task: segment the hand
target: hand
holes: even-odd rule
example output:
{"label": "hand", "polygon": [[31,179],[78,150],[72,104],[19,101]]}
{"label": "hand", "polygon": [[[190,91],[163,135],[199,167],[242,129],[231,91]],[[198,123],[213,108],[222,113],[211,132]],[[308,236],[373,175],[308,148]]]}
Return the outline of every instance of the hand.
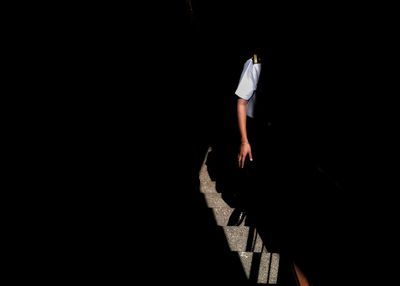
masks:
{"label": "hand", "polygon": [[244,164],[247,156],[249,156],[250,161],[253,161],[252,153],[251,149],[251,145],[247,142],[246,143],[242,143],[240,148],[240,152],[238,156],[239,166],[240,168],[244,168]]}

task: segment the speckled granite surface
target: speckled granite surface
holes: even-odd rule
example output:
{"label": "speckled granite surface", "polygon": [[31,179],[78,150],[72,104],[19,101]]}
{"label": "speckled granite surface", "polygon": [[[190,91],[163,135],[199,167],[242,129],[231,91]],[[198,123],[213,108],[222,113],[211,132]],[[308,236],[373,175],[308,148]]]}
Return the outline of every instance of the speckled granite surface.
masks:
{"label": "speckled granite surface", "polygon": [[215,227],[223,229],[228,244],[231,251],[237,254],[240,259],[244,270],[249,280],[254,282],[254,284],[277,284],[279,262],[279,253],[269,253],[264,246],[264,244],[254,227],[248,226],[243,223],[239,226],[226,226],[233,209],[228,206],[221,197],[221,194],[216,191],[214,182],[212,182],[207,172],[207,167],[204,163],[200,171],[200,192],[204,195],[208,207],[211,208],[215,218]]}

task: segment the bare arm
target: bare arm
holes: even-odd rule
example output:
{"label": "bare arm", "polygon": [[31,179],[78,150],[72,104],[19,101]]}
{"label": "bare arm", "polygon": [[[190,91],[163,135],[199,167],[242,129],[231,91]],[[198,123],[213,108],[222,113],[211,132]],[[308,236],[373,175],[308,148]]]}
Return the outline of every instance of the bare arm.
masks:
{"label": "bare arm", "polygon": [[250,144],[248,140],[246,122],[248,121],[246,120],[247,114],[246,116],[247,105],[248,101],[240,98],[238,98],[237,103],[237,113],[239,129],[241,138],[241,142],[240,151],[238,156],[239,166],[241,168],[243,168],[247,156],[249,156],[251,162],[253,159]]}

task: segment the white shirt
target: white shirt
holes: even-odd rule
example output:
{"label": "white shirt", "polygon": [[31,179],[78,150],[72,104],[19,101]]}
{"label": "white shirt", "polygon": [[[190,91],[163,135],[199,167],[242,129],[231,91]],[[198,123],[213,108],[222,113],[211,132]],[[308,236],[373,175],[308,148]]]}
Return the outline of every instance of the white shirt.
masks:
{"label": "white shirt", "polygon": [[252,117],[253,119],[254,113],[254,108],[256,96],[255,93],[257,86],[261,69],[261,64],[259,63],[253,64],[253,60],[250,58],[245,62],[240,78],[239,83],[235,92],[236,95],[241,98],[248,101],[247,108],[247,116]]}

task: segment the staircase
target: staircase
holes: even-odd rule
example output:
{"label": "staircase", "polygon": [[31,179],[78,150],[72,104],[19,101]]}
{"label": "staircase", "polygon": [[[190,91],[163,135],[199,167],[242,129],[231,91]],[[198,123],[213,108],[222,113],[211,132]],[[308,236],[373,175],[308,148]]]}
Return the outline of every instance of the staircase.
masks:
{"label": "staircase", "polygon": [[233,209],[227,205],[221,196],[221,194],[216,191],[215,184],[210,178],[207,171],[207,167],[204,161],[200,171],[200,192],[204,195],[207,205],[212,211],[214,215],[216,228],[222,228],[231,251],[237,254],[240,259],[248,280],[253,285],[277,285],[279,261],[280,257],[278,253],[271,253],[267,251],[262,240],[254,226],[249,225],[247,221],[238,226],[228,226],[228,221]]}

